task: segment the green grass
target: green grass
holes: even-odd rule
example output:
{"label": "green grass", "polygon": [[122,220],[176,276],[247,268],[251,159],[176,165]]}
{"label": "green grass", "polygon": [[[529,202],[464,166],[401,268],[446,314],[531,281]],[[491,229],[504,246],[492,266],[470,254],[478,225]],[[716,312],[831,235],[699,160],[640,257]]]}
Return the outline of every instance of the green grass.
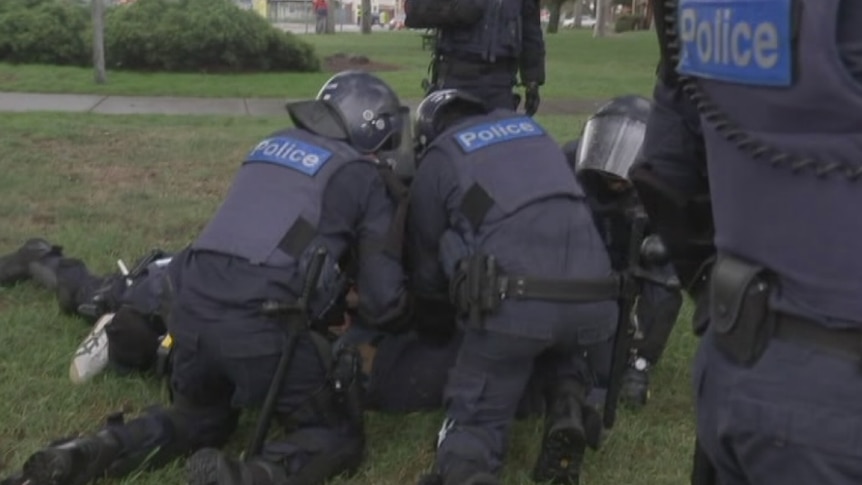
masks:
{"label": "green grass", "polygon": [[[164,95],[214,97],[261,97],[302,98],[315,96],[322,83],[330,76],[331,72],[225,75],[141,73],[110,71],[108,84],[100,86],[93,83],[92,69],[54,66],[0,64],[0,91],[60,93],[92,93],[116,95]],[[557,34],[547,36],[547,84],[543,89],[544,99],[578,98],[583,99],[605,98],[624,93],[647,94],[652,86],[657,56],[655,34],[650,32],[631,33],[594,40],[588,31],[568,30]],[[399,70],[378,73],[405,99],[422,97],[420,82],[426,74],[430,53],[422,51],[419,32],[392,32],[384,31],[366,35],[355,33],[341,33],[334,35],[303,35],[297,36],[314,44],[321,58],[337,52],[359,53],[369,56],[373,61],[401,66]]]}
{"label": "green grass", "polygon": [[[0,253],[11,250],[27,238],[38,234],[65,246],[66,254],[84,259],[98,272],[114,271],[115,259],[132,260],[153,247],[177,249],[195,237],[224,195],[242,156],[262,136],[286,123],[283,119],[27,114],[7,114],[0,121]],[[166,398],[161,387],[151,379],[105,375],[77,388],[67,378],[72,353],[89,329],[78,319],[59,314],[52,295],[28,283],[0,291],[0,430],[0,477],[20,466],[28,455],[54,438],[96,429],[106,414],[119,408],[134,412]],[[587,455],[582,485],[675,485],[686,483],[693,432],[688,368],[694,341],[687,326],[690,308],[686,308],[663,361],[654,374],[652,401],[646,409],[635,414],[624,410],[604,449]],[[388,417],[369,413],[370,455],[359,475],[338,484],[397,485],[410,483],[433,462],[431,445],[441,422],[440,413]],[[527,484],[540,439],[541,423],[532,421],[517,423],[511,442],[504,484]],[[134,475],[123,482],[144,485],[180,485],[185,483],[181,462],[158,472]],[[583,120],[569,117],[538,117],[561,142],[577,130]],[[230,446],[238,450],[250,434],[250,415]]]}

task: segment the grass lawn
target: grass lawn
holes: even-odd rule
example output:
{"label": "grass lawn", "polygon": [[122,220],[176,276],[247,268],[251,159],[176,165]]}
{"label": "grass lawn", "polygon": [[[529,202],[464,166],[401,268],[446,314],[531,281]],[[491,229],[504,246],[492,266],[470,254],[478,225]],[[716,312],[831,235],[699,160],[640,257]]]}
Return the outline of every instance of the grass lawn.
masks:
{"label": "grass lawn", "polygon": [[[155,246],[170,250],[180,248],[195,236],[222,199],[242,156],[264,135],[286,122],[282,119],[258,118],[173,117],[34,114],[7,114],[0,118],[0,252],[11,250],[27,238],[38,234],[66,247],[66,254],[86,260],[97,271],[114,271],[117,257],[129,262]],[[162,388],[150,378],[105,375],[77,388],[67,378],[72,353],[89,329],[78,319],[59,314],[53,295],[28,283],[0,291],[0,427],[0,477],[20,466],[27,455],[54,438],[95,429],[106,414],[119,408],[134,412],[166,398]],[[583,485],[675,485],[687,483],[693,428],[689,387],[689,363],[695,342],[686,323],[691,311],[686,306],[663,361],[655,371],[652,402],[638,414],[624,411],[604,448],[587,454]],[[370,455],[360,475],[337,484],[398,485],[410,483],[432,463],[432,444],[442,419],[440,413],[401,416],[369,415]],[[505,478],[505,484],[527,484],[540,439],[541,422],[518,422],[513,435]],[[123,482],[145,485],[180,485],[185,483],[181,462],[152,474],[136,474]],[[538,117],[563,142],[583,121],[569,117]],[[230,446],[240,450],[250,433],[251,414]]]}
{"label": "grass lawn", "polygon": [[[92,70],[84,68],[0,64],[0,91],[13,91],[59,93],[92,93],[122,95],[165,95],[215,97],[261,97],[302,98],[315,96],[321,84],[330,76],[331,72],[234,75],[172,74],[146,74],[116,71],[109,72],[108,85],[100,86],[93,84]],[[652,87],[657,57],[655,34],[651,32],[631,33],[594,40],[588,30],[567,30],[558,34],[547,36],[547,83],[543,90],[544,99],[563,98],[594,99],[629,93],[648,94]],[[333,35],[303,35],[297,36],[314,44],[321,58],[337,52],[360,53],[368,56],[374,61],[402,66],[399,70],[379,73],[405,99],[422,97],[420,82],[426,75],[430,53],[421,49],[420,33],[411,31],[405,32],[375,31],[371,36],[354,33],[340,33]]]}

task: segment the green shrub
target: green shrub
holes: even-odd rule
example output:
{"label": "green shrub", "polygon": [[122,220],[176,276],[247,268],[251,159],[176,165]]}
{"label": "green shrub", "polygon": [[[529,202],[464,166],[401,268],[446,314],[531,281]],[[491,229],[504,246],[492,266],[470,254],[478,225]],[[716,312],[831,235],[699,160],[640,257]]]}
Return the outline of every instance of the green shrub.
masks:
{"label": "green shrub", "polygon": [[[239,72],[256,71],[319,71],[319,61],[311,45],[270,25],[268,21],[254,12],[241,9],[230,0],[139,0],[132,5],[109,7],[106,13],[105,25],[106,62],[109,67],[133,70],[166,71]],[[92,29],[89,6],[81,0],[0,0],[0,61],[20,63],[42,63],[64,65],[86,65],[90,64],[92,45]]]}
{"label": "green shrub", "polygon": [[615,21],[615,32],[619,33],[642,29],[645,21],[644,16],[640,15],[622,15]]}
{"label": "green shrub", "polygon": [[86,65],[90,59],[90,40],[88,39],[89,11],[79,4],[65,0],[0,0],[3,6],[0,10],[0,60],[16,63],[52,64],[65,65]]}
{"label": "green shrub", "polygon": [[319,71],[319,61],[310,45],[271,26],[268,21],[254,12],[240,9],[230,0],[138,0],[134,5],[111,8],[106,21],[106,47],[108,64],[113,67],[144,70],[187,71]]}

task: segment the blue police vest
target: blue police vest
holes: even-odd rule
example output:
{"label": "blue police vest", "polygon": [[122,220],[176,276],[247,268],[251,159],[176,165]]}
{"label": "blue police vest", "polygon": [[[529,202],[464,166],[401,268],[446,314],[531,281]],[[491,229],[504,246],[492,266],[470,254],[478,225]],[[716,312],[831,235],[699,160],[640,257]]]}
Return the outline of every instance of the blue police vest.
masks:
{"label": "blue police vest", "polygon": [[529,204],[548,198],[557,197],[583,198],[584,194],[568,165],[565,156],[555,142],[536,121],[529,117],[509,111],[498,110],[488,115],[472,118],[469,123],[454,126],[439,136],[429,149],[443,149],[451,160],[458,160],[453,165],[458,172],[459,184],[469,205],[469,198],[487,199],[487,203],[478,203],[486,210],[481,214],[471,214],[472,210],[466,210],[466,215],[475,228],[487,222],[503,219]]}
{"label": "blue police vest", "polygon": [[523,0],[489,0],[482,19],[471,27],[452,29],[441,29],[437,46],[439,51],[457,57],[466,55],[472,57],[478,57],[487,62],[494,62],[498,59],[516,59],[520,56],[522,43],[522,17],[521,13]]}
{"label": "blue police vest", "polygon": [[780,287],[775,303],[778,309],[816,319],[829,326],[862,325],[862,216],[862,179],[854,180],[862,171],[862,85],[853,80],[838,54],[836,28],[839,0],[796,0],[800,9],[790,0],[724,0],[681,0],[677,14],[681,56],[677,71],[696,80],[708,161],[717,248],[768,267],[776,274]]}
{"label": "blue police vest", "polygon": [[334,173],[348,163],[364,160],[363,156],[346,144],[320,137],[298,128],[275,133],[258,144],[249,153],[237,174],[227,196],[214,216],[191,247],[195,250],[206,250],[243,258],[254,264],[278,267],[286,267],[294,263],[315,236],[320,217],[324,191]]}

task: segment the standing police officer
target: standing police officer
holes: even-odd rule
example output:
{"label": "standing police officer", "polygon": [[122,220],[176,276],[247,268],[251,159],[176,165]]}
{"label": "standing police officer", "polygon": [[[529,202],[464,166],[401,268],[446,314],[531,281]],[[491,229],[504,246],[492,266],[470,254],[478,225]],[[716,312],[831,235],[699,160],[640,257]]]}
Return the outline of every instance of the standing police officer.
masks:
{"label": "standing police officer", "polygon": [[[314,324],[347,290],[335,264],[352,248],[358,251],[356,282],[363,289],[357,310],[369,324],[384,327],[398,325],[407,303],[401,259],[388,254],[388,238],[397,210],[384,181],[390,168],[378,162],[375,153],[398,145],[404,119],[399,99],[385,83],[368,73],[346,72],[335,75],[322,88],[316,100],[290,104],[287,108],[296,128],[275,132],[253,148],[240,168],[224,203],[196,241],[172,260],[169,270],[175,297],[167,325],[175,341],[172,378],[173,403],[167,408],[156,408],[125,424],[112,419],[99,433],[48,448],[31,456],[24,466],[22,480],[34,485],[79,485],[106,474],[123,475],[146,460],[155,467],[181,454],[200,449],[187,463],[190,484],[268,485],[278,483],[317,484],[341,472],[355,470],[362,460],[364,441],[360,410],[349,409],[329,383],[329,369],[341,369],[341,354],[332,363],[326,346],[315,332],[301,332],[274,410],[295,425],[283,440],[265,445],[261,453],[240,462],[210,447],[221,446],[235,429],[240,408],[260,405],[271,385],[285,337],[279,323],[262,310],[269,302],[298,303],[312,290],[307,314],[298,315]],[[306,282],[306,274],[320,252],[327,255],[319,282]],[[353,388],[350,380],[339,383]]]}
{"label": "standing police officer", "polygon": [[489,107],[516,110],[521,98],[512,92],[520,72],[520,81],[525,87],[525,112],[531,116],[537,112],[540,104],[539,87],[545,83],[545,48],[541,24],[539,0],[406,0],[405,8],[406,14],[405,24],[410,28],[437,29],[435,53],[431,68],[431,81],[426,94],[439,89],[460,89],[482,99]]}
{"label": "standing police officer", "polygon": [[663,62],[642,163],[630,172],[642,200],[667,245],[681,280],[699,303],[695,323],[702,337],[693,372],[696,396],[698,452],[693,482],[738,485],[831,483],[848,485],[862,482],[862,379],[859,372],[862,355],[862,261],[858,242],[862,229],[857,209],[862,205],[862,33],[862,2],[855,0],[734,0],[718,3],[707,0],[684,0],[677,4],[657,4],[656,17]]}
{"label": "standing police officer", "polygon": [[[649,392],[649,371],[658,361],[666,345],[682,304],[682,296],[672,267],[666,259],[662,242],[657,235],[649,235],[643,243],[638,261],[628,261],[632,227],[632,215],[642,210],[637,194],[628,178],[628,171],[640,154],[651,106],[650,100],[639,96],[629,95],[615,98],[598,109],[585,124],[580,140],[567,145],[567,156],[587,194],[587,199],[600,233],[608,249],[612,266],[617,272],[632,268],[640,275],[637,305],[634,317],[636,329],[634,343],[628,367],[623,377],[621,397],[634,407],[646,404]],[[608,350],[596,348],[593,353],[609,355]],[[607,371],[598,371],[599,376],[607,377]]]}
{"label": "standing police officer", "polygon": [[589,370],[582,357],[582,346],[604,341],[612,335],[616,324],[618,283],[584,200],[583,193],[559,147],[536,121],[508,110],[488,111],[481,101],[455,89],[433,92],[418,107],[415,135],[423,152],[411,189],[411,205],[408,229],[411,253],[411,283],[417,300],[453,300],[464,335],[457,361],[450,371],[444,397],[447,417],[440,432],[434,472],[422,479],[426,484],[496,484],[504,455],[508,433],[520,399],[539,358],[554,385],[541,453],[534,472],[536,481],[577,482],[585,448],[584,399],[590,384]]}

